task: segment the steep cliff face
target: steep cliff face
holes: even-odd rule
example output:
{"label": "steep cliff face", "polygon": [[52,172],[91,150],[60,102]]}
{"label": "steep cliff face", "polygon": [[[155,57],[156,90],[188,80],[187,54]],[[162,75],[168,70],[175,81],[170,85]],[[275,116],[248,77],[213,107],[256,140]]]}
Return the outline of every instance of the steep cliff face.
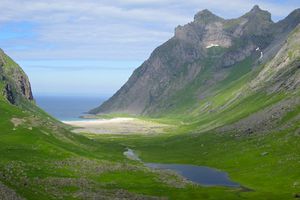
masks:
{"label": "steep cliff face", "polygon": [[297,91],[300,85],[300,26],[299,24],[293,31],[293,32],[289,34],[287,38],[281,46],[280,50],[276,54],[271,61],[268,62],[256,77],[252,80],[250,84],[252,89],[258,90],[261,87],[266,87],[271,92],[277,92],[283,89],[286,91]]}
{"label": "steep cliff face", "polygon": [[0,84],[3,96],[12,104],[20,104],[24,99],[27,100],[32,101],[33,99],[30,83],[27,76],[21,68],[10,58],[0,49]]}
{"label": "steep cliff face", "polygon": [[[201,11],[195,15],[194,21],[183,26],[178,26],[175,30],[174,37],[156,49],[146,61],[138,68],[134,72],[126,84],[113,96],[99,107],[94,109],[90,112],[95,114],[100,113],[122,113],[135,114],[158,115],[163,112],[167,113],[179,109],[187,109],[192,107],[198,102],[206,96],[213,93],[213,89],[230,75],[235,70],[234,66],[239,65],[239,70],[246,72],[258,66],[268,62],[273,58],[282,46],[289,33],[299,24],[300,19],[298,10],[296,10],[285,19],[275,24],[271,19],[271,15],[268,11],[261,10],[258,6],[254,6],[248,13],[236,19],[226,20],[213,14],[207,10]],[[244,62],[250,63],[250,69],[246,66],[242,64]]]}

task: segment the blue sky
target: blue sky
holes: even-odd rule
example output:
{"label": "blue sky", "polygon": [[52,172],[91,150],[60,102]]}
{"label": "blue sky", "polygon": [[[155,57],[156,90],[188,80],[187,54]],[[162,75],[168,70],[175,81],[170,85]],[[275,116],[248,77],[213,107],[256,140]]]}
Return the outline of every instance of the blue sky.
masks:
{"label": "blue sky", "polygon": [[218,15],[225,18],[232,18],[240,16],[252,8],[256,4],[272,13],[273,20],[277,21],[285,17],[293,10],[300,7],[300,0],[232,0],[228,1],[220,0],[106,0],[25,0],[0,0],[0,47],[19,63],[29,76],[32,86],[35,95],[91,95],[108,96],[114,93],[129,77],[135,68],[148,58],[153,49],[168,39],[173,36],[174,28],[178,25],[182,25],[191,22],[195,13],[206,8]]}

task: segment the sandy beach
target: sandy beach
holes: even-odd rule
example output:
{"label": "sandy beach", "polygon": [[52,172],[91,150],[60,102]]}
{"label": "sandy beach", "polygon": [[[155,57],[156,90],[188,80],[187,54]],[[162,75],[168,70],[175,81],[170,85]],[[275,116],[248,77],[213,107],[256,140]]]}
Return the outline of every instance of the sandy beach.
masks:
{"label": "sandy beach", "polygon": [[80,133],[106,134],[154,134],[163,133],[165,128],[171,127],[168,125],[162,124],[154,122],[147,121],[135,118],[113,118],[111,119],[93,119],[89,120],[71,121],[63,121],[63,123],[73,126],[74,128],[73,132]]}

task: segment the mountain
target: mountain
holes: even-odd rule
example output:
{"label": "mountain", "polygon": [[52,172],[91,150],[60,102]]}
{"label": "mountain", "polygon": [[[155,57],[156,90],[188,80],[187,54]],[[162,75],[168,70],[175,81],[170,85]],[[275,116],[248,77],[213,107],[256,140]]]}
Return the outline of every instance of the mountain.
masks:
{"label": "mountain", "polygon": [[[66,129],[66,127],[54,119],[39,108],[35,104],[29,80],[27,76],[20,66],[1,50],[0,51],[0,139],[0,152],[1,156],[0,167],[0,199],[7,200],[15,199],[20,200],[27,199],[45,199],[46,194],[42,195],[38,194],[38,190],[40,190],[41,184],[37,187],[30,178],[35,176],[37,165],[42,169],[42,163],[48,160],[51,164],[50,154],[57,159],[60,153],[69,152],[60,145],[71,147],[75,142],[74,136]],[[61,148],[59,153],[53,153],[57,148]],[[26,186],[30,186],[29,190]]]}
{"label": "mountain", "polygon": [[[148,60],[135,70],[127,82],[109,99],[98,107],[89,112],[93,114],[112,114],[112,116],[136,115],[145,119],[149,117],[154,120],[170,123],[180,128],[170,131],[168,135],[137,137],[125,137],[128,142],[149,162],[191,164],[201,166],[209,166],[226,171],[236,181],[246,188],[234,196],[227,196],[222,191],[220,199],[296,199],[300,197],[299,160],[300,108],[300,8],[294,11],[284,19],[276,23],[272,21],[270,13],[254,6],[249,12],[238,18],[227,20],[217,16],[205,9],[196,14],[193,21],[183,26],[178,26],[173,37],[153,51]],[[186,199],[209,199],[218,196],[217,191],[212,194],[196,198],[192,196]]]}
{"label": "mountain", "polygon": [[[288,63],[284,63],[284,68],[277,71],[278,57],[289,51],[295,52],[298,48],[290,44],[298,42],[298,37],[292,34],[298,31],[298,25],[300,21],[300,9],[296,10],[284,19],[276,23],[272,22],[271,15],[268,11],[261,10],[258,6],[254,6],[249,12],[239,18],[227,20],[217,16],[205,9],[196,14],[193,21],[183,26],[178,26],[175,30],[175,35],[169,40],[154,50],[148,60],[135,70],[127,82],[108,100],[98,107],[89,112],[93,114],[105,114],[112,113],[155,116],[186,115],[204,115],[199,105],[208,105],[214,107],[212,102],[216,100],[211,98],[223,92],[236,82],[245,76],[253,76],[244,85],[244,90],[237,88],[240,93],[244,92],[251,95],[258,92],[256,88],[260,85],[260,92],[270,92],[270,88],[277,87],[276,92],[285,90],[286,88],[278,84],[282,79],[299,81],[298,76],[289,72],[298,72],[297,64],[298,55],[290,56]],[[206,111],[211,112],[223,110],[234,102],[232,98],[217,107]],[[265,71],[274,75],[271,83],[269,77],[261,74]],[[294,83],[294,91],[298,91],[298,84]],[[279,71],[286,71],[285,78]],[[260,78],[255,77],[258,73]]]}
{"label": "mountain", "polygon": [[14,104],[21,104],[23,100],[26,100],[33,101],[33,98],[30,83],[27,76],[21,68],[9,57],[4,53],[2,49],[0,49],[0,74],[1,88],[2,92],[7,100],[11,103]]}

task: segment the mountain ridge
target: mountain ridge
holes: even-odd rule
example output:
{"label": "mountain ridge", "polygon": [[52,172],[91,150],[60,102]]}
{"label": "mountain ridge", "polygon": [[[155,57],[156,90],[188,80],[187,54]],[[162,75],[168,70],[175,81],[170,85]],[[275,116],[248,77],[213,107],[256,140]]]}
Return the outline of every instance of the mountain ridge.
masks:
{"label": "mountain ridge", "polygon": [[[124,113],[128,114],[141,115],[160,116],[178,110],[178,113],[189,110],[198,103],[206,96],[213,93],[213,88],[228,77],[234,66],[247,60],[251,60],[251,67],[244,70],[245,72],[252,71],[258,66],[268,62],[273,58],[282,46],[289,33],[296,28],[300,21],[299,12],[299,8],[294,11],[284,19],[276,23],[271,20],[271,14],[267,11],[261,10],[258,6],[254,6],[249,12],[236,19],[225,20],[215,15],[207,10],[200,11],[195,16],[195,20],[183,26],[178,26],[173,37],[153,51],[148,59],[138,68],[134,72],[127,82],[108,100],[98,107],[89,112],[93,114]],[[245,66],[240,66],[241,71]],[[185,97],[186,103],[182,102]]]}

